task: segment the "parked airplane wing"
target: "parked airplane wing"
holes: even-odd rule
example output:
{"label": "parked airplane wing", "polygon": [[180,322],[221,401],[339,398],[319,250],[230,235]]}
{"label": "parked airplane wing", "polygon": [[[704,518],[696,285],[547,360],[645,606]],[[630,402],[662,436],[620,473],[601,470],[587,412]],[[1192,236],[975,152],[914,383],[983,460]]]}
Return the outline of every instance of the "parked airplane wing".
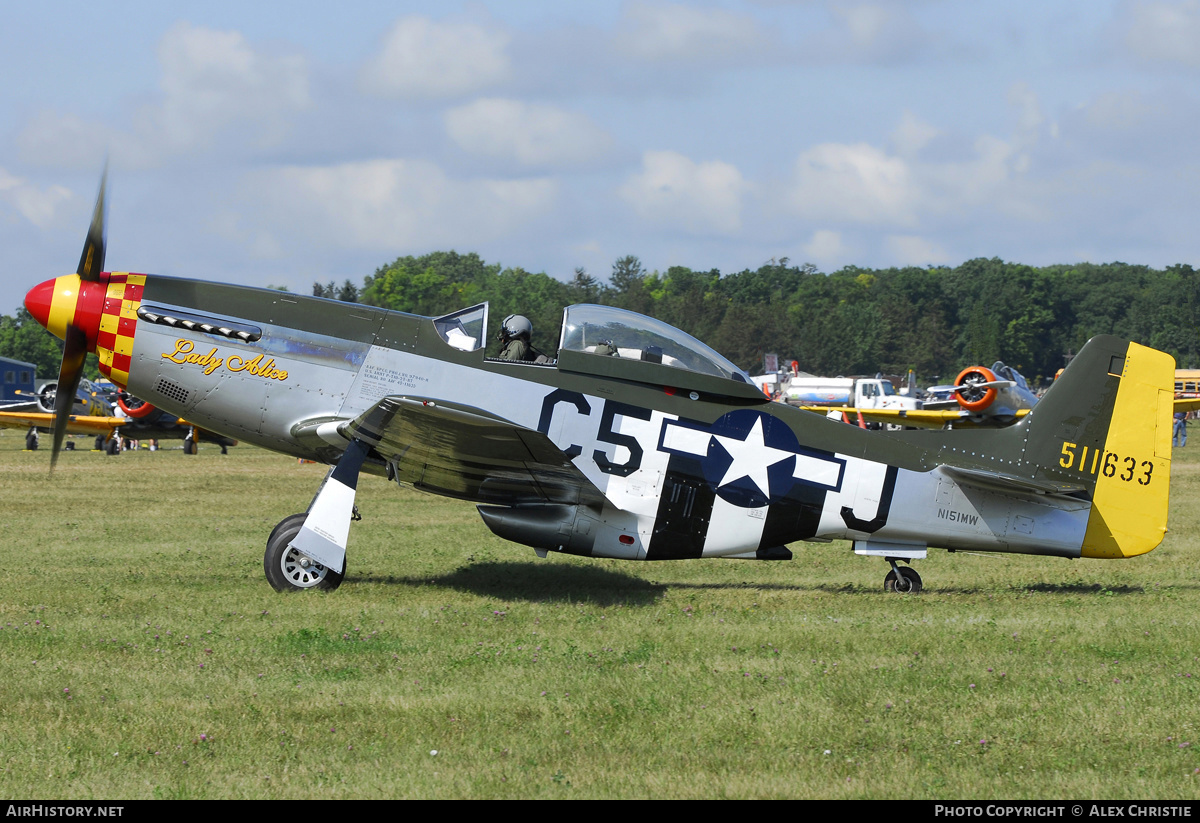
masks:
{"label": "parked airplane wing", "polygon": [[[825,414],[832,412],[840,412],[845,414],[851,422],[856,422],[859,412],[867,422],[888,424],[919,428],[940,429],[951,423],[955,428],[979,426],[996,426],[995,422],[985,418],[981,423],[964,416],[955,404],[954,409],[926,409],[914,410],[892,409],[860,409],[849,407],[801,406],[804,410]],[[1028,413],[1029,409],[1020,409],[1013,412],[1013,423]]]}
{"label": "parked airplane wing", "polygon": [[455,405],[431,398],[386,397],[349,424],[344,435],[370,443],[379,455],[395,459],[395,479],[421,489],[452,496],[509,505],[559,503],[603,505],[605,497],[545,434],[510,422],[480,409]]}
{"label": "parked airplane wing", "polygon": [[[106,434],[120,426],[124,420],[109,416],[70,415],[67,419],[66,434]],[[54,413],[32,412],[0,412],[0,428],[28,428],[35,427],[47,429],[53,429],[55,422]]]}

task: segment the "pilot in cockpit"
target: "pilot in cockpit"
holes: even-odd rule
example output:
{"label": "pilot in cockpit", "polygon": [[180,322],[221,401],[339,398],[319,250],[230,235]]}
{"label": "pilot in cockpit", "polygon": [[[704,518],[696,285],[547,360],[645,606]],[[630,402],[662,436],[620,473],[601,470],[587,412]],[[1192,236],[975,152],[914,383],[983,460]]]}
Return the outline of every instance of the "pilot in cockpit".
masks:
{"label": "pilot in cockpit", "polygon": [[501,325],[499,337],[502,347],[499,358],[504,360],[519,361],[533,361],[536,356],[531,346],[532,324],[526,317],[514,314],[506,317]]}

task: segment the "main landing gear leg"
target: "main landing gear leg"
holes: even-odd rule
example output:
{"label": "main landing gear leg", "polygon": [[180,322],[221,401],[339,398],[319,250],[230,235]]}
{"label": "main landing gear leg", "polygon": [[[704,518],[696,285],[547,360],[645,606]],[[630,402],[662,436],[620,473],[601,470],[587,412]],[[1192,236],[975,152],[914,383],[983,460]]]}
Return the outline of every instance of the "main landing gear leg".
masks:
{"label": "main landing gear leg", "polygon": [[280,592],[308,589],[336,589],[344,578],[346,549],[351,521],[361,519],[354,504],[358,474],[370,449],[370,445],[355,439],[348,446],[336,466],[330,469],[307,512],[290,516],[279,523],[269,537],[264,558],[264,568],[268,582]]}
{"label": "main landing gear leg", "polygon": [[886,558],[892,569],[885,578],[884,586],[885,591],[912,594],[918,594],[922,589],[922,581],[918,573],[910,567],[899,567],[895,558]]}

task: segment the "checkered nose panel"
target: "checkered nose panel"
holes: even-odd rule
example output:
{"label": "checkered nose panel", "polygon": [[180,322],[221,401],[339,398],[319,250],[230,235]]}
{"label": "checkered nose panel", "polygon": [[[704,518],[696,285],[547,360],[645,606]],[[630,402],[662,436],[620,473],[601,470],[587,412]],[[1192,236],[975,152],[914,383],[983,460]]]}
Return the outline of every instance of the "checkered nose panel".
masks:
{"label": "checkered nose panel", "polygon": [[113,272],[109,276],[96,343],[96,349],[101,373],[123,389],[127,387],[137,320],[137,310],[141,302],[146,276],[142,274]]}

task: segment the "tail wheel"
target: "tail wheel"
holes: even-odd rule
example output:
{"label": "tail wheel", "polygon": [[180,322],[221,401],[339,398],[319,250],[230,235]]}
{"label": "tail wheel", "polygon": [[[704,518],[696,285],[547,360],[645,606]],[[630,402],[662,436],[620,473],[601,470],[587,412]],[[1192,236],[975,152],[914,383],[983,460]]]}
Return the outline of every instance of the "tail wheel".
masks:
{"label": "tail wheel", "polygon": [[885,578],[884,585],[885,591],[909,594],[918,594],[923,590],[922,581],[918,573],[910,567],[897,566],[894,570],[890,571]]}
{"label": "tail wheel", "polygon": [[264,569],[268,582],[276,591],[283,592],[318,589],[325,590],[334,590],[343,582],[345,569],[339,574],[288,545],[299,533],[307,517],[307,513],[299,513],[287,517],[277,525],[268,539],[264,560]]}

